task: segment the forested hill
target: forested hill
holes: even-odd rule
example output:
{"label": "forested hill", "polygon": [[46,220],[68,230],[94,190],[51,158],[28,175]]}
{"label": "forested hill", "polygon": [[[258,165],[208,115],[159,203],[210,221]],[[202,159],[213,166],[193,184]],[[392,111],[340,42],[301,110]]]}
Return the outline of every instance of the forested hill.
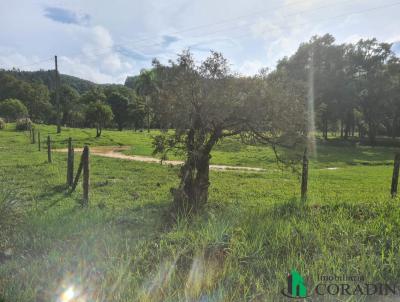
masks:
{"label": "forested hill", "polygon": [[[26,81],[32,83],[39,83],[43,84],[48,87],[49,90],[53,90],[55,81],[54,70],[25,71],[15,70],[5,70],[0,70],[0,74],[8,74],[20,80]],[[80,93],[83,93],[98,85],[93,82],[69,75],[64,74],[60,74],[60,79],[61,83],[69,86],[75,89]]]}

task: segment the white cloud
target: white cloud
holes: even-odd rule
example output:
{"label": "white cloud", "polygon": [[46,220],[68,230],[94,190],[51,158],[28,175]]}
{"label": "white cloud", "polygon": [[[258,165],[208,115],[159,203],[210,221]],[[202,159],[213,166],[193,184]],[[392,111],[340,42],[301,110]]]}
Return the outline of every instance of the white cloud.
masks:
{"label": "white cloud", "polygon": [[62,60],[60,63],[60,72],[71,74],[77,76],[99,83],[123,83],[127,74],[131,74],[136,64],[127,58],[122,56],[115,48],[114,40],[109,30],[102,26],[98,26],[88,27],[70,26],[68,30],[69,34],[82,43],[81,50],[74,54],[62,56]]}
{"label": "white cloud", "polygon": [[390,43],[395,43],[400,41],[400,34],[396,34],[398,35],[394,35],[385,40],[385,42]]}
{"label": "white cloud", "polygon": [[318,29],[313,27],[306,22],[306,18],[300,15],[296,15],[288,20],[282,13],[277,13],[274,18],[266,19],[268,18],[259,18],[258,20],[251,28],[252,33],[255,38],[262,39],[264,52],[268,67],[274,67],[277,61],[285,56],[293,54],[296,50],[301,42],[309,40],[311,36],[318,33]]}
{"label": "white cloud", "polygon": [[[90,16],[90,22],[55,22],[43,15],[46,7],[55,5],[53,0],[15,0],[11,1],[0,1],[0,46],[0,68],[19,67],[46,59],[58,54],[60,58],[60,71],[83,77],[98,82],[123,82],[126,75],[138,73],[141,68],[150,66],[152,57],[159,57],[163,62],[176,58],[176,54],[191,46],[197,60],[203,59],[210,49],[222,52],[243,73],[252,73],[261,65],[274,66],[277,60],[294,52],[300,43],[308,40],[312,35],[330,33],[336,37],[338,42],[352,41],[361,37],[375,37],[383,41],[399,41],[396,30],[400,25],[397,6],[336,19],[331,17],[378,6],[375,0],[338,1],[322,0],[250,0],[246,1],[210,0],[197,1],[179,0],[142,2],[123,0],[108,1],[88,0],[57,1],[57,7],[71,12],[68,17]],[[53,68],[53,61],[23,68],[26,69]],[[390,0],[383,0],[378,5],[390,4]]]}
{"label": "white cloud", "polygon": [[355,43],[359,41],[359,40],[365,38],[357,34],[353,34],[345,38],[343,42],[346,43]]}
{"label": "white cloud", "polygon": [[0,47],[0,68],[9,69],[15,68],[19,68],[23,70],[37,70],[37,64],[40,64],[41,66],[48,67],[55,65],[50,59],[50,57],[48,61],[44,62],[44,60],[39,57],[35,55],[30,56],[26,56],[16,51],[12,48],[8,48]]}
{"label": "white cloud", "polygon": [[257,22],[251,26],[251,30],[254,36],[256,37],[260,37],[264,39],[270,39],[278,37],[282,35],[283,30],[280,25],[275,22],[271,22],[270,20],[263,18],[259,18]]}
{"label": "white cloud", "polygon": [[325,1],[317,0],[305,0],[299,1],[285,0],[284,3],[287,7],[286,9],[290,9],[292,7],[296,7],[294,8],[299,9],[310,8],[319,3],[323,3]]}

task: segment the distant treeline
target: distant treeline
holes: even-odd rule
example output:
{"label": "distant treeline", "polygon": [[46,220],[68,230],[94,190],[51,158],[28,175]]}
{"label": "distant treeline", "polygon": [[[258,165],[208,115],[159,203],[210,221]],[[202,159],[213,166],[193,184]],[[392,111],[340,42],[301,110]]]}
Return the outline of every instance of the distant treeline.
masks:
{"label": "distant treeline", "polygon": [[[48,87],[49,90],[53,90],[55,87],[55,74],[54,70],[25,71],[21,71],[17,69],[9,70],[0,70],[0,74],[8,74],[20,80],[26,81],[32,83],[39,83],[43,84]],[[78,93],[83,93],[96,86],[96,84],[87,80],[81,79],[70,75],[60,74],[61,82],[62,83],[71,87],[75,89]]]}
{"label": "distant treeline", "polygon": [[279,77],[285,81],[299,82],[308,91],[313,77],[313,94],[315,98],[315,108],[317,129],[322,131],[324,137],[328,138],[328,131],[339,132],[341,137],[345,139],[351,136],[368,137],[371,144],[375,144],[377,135],[393,137],[400,136],[400,66],[399,59],[391,49],[392,45],[388,43],[380,43],[375,39],[361,40],[356,43],[336,45],[335,40],[330,34],[320,37],[314,37],[307,43],[302,44],[294,55],[279,61],[276,70],[269,74],[270,77]]}
{"label": "distant treeline", "polygon": [[[144,128],[144,121],[145,107],[142,97],[138,96],[136,90],[122,85],[100,85],[68,75],[60,75],[60,92],[61,124],[71,127],[114,127],[119,129],[128,128]],[[31,72],[14,70],[10,71],[1,70],[0,75],[0,116],[7,121],[12,121],[19,118],[28,117],[36,123],[54,124],[57,120],[57,110],[55,94],[55,70]]]}
{"label": "distant treeline", "polygon": [[[400,136],[400,66],[399,59],[391,49],[391,44],[379,42],[375,39],[361,40],[356,43],[336,44],[333,36],[327,34],[323,36],[314,36],[309,42],[301,44],[294,55],[280,59],[275,70],[261,70],[259,74],[253,77],[235,76],[245,85],[250,79],[265,78],[266,83],[281,82],[282,89],[291,90],[303,90],[304,99],[312,97],[314,105],[316,127],[327,140],[330,132],[337,134],[344,139],[351,137],[368,138],[373,145],[378,136],[386,136],[394,138]],[[162,105],[157,100],[157,69],[142,70],[140,75],[126,78],[125,85],[99,85],[74,77],[65,75],[61,76],[60,100],[62,115],[62,124],[73,127],[83,127],[88,126],[126,128],[155,128],[160,126],[157,113]],[[1,113],[1,103],[8,99],[17,99],[26,107],[29,117],[35,122],[56,123],[56,111],[54,91],[55,83],[54,71],[44,71],[30,72],[15,70],[8,71],[2,70],[0,74],[0,117],[7,119],[17,118],[18,114],[7,116],[9,108]],[[299,100],[293,99],[293,104]]]}

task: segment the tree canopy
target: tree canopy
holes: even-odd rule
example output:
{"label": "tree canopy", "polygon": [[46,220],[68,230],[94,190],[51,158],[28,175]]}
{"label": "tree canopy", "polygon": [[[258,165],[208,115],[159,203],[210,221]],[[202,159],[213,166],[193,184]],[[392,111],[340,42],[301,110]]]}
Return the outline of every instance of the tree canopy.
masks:
{"label": "tree canopy", "polygon": [[[239,76],[231,72],[227,73],[230,82],[235,82],[232,86],[253,89],[262,89],[269,98],[290,98],[286,108],[298,108],[298,102],[305,102],[311,82],[314,88],[313,99],[316,129],[325,139],[329,139],[329,133],[338,133],[342,140],[357,136],[363,143],[376,144],[380,137],[385,136],[395,138],[400,136],[400,102],[399,98],[400,64],[399,59],[393,52],[390,44],[380,42],[375,39],[361,40],[355,43],[337,44],[333,36],[327,34],[322,36],[314,36],[308,42],[302,43],[294,54],[279,61],[275,69],[252,77]],[[119,128],[165,128],[172,127],[174,113],[177,117],[188,108],[184,107],[174,107],[162,97],[162,91],[158,91],[160,82],[164,83],[161,89],[165,90],[165,85],[173,85],[177,89],[176,79],[164,79],[168,76],[174,76],[180,63],[176,62],[170,64],[168,72],[155,60],[152,68],[142,71],[137,75],[129,76],[124,85],[109,84],[99,85],[67,75],[61,75],[60,98],[62,124],[71,127],[90,126],[84,118],[88,107],[94,102],[111,105],[114,117],[109,126]],[[0,70],[0,101],[11,98],[20,100],[28,110],[28,115],[34,122],[55,123],[57,115],[54,94],[55,85],[54,70],[31,72],[15,70]],[[222,82],[229,82],[208,78],[208,85],[211,90]],[[194,79],[193,78],[182,79],[183,86]],[[214,118],[213,109],[208,112],[210,120]],[[185,115],[179,122],[183,124],[188,121]],[[235,87],[229,87],[230,94],[234,92]],[[203,71],[196,70],[196,77]],[[314,79],[310,80],[310,69]],[[285,96],[289,93],[297,97]],[[222,106],[216,102],[215,108]],[[230,109],[236,107],[229,104]],[[301,108],[307,112],[309,108]],[[207,78],[203,73],[202,78]]]}
{"label": "tree canopy", "polygon": [[94,102],[89,105],[86,111],[86,122],[91,126],[96,128],[96,137],[100,137],[102,132],[102,129],[106,127],[106,126],[110,124],[114,116],[112,110],[110,106],[102,103],[99,101],[95,102]]}
{"label": "tree canopy", "polygon": [[[291,110],[287,110],[287,101],[292,101],[295,96],[291,92],[277,91],[278,85],[283,85],[278,76],[269,83],[263,75],[250,78],[237,77],[230,71],[228,62],[221,53],[214,52],[199,65],[196,65],[194,59],[188,50],[179,55],[177,60],[169,65],[162,65],[158,61],[154,61],[156,96],[159,104],[163,104],[163,108],[159,112],[160,121],[165,129],[170,128],[174,129],[174,134],[166,133],[157,137],[154,143],[156,152],[165,153],[169,151],[182,152],[185,156],[186,160],[180,171],[180,186],[173,190],[175,212],[195,212],[207,203],[209,182],[209,164],[213,147],[224,137],[238,135],[272,145],[283,143],[282,139],[291,136],[292,141],[297,141],[297,136],[304,134],[296,121],[302,120],[302,113],[304,106],[299,99],[298,106],[292,106]],[[291,117],[294,112],[297,119]]]}

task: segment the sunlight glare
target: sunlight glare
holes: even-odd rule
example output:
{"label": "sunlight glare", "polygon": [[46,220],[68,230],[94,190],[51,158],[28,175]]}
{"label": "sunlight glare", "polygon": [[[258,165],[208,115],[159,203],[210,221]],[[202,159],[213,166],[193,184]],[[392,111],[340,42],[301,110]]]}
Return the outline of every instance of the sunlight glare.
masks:
{"label": "sunlight glare", "polygon": [[62,302],[70,302],[75,296],[74,286],[70,286],[67,290],[62,293],[60,300]]}

